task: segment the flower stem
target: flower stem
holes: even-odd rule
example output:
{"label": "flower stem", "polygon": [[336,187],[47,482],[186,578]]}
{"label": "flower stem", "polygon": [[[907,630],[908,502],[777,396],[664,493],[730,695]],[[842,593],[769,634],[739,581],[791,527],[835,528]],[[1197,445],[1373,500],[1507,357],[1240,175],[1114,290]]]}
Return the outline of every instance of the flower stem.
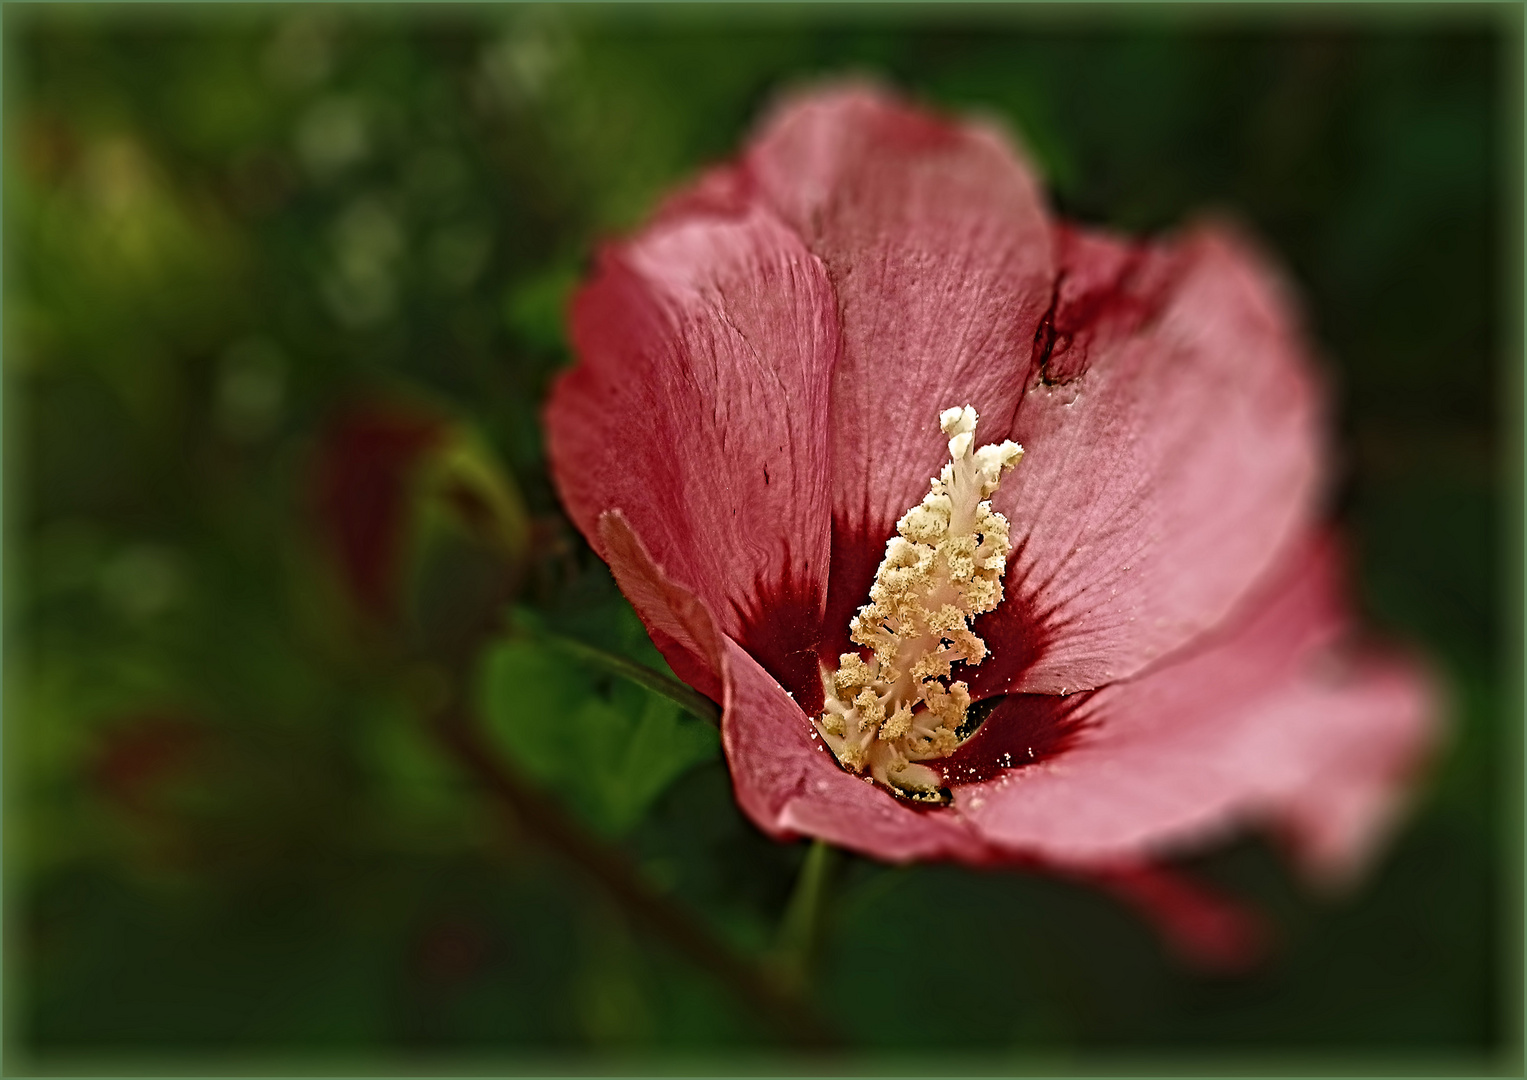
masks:
{"label": "flower stem", "polygon": [[745,959],[707,929],[699,918],[652,888],[623,853],[604,844],[521,779],[484,736],[469,713],[459,703],[438,713],[432,726],[440,742],[526,832],[569,861],[600,884],[628,916],[667,942],[674,950],[730,988],[753,1012],[769,1021],[786,1042],[802,1048],[825,1049],[839,1045],[837,1039],[804,1004],[796,992],[769,969]]}
{"label": "flower stem", "polygon": [[[499,603],[485,605],[477,619],[462,627],[451,648],[433,658],[446,686],[454,688],[443,704],[435,703],[422,710],[441,747],[491,796],[503,814],[529,837],[565,859],[599,884],[634,924],[639,924],[730,990],[756,1015],[776,1029],[783,1041],[802,1049],[829,1050],[842,1043],[806,1005],[794,988],[771,966],[741,955],[709,930],[700,917],[654,889],[624,853],[600,840],[522,778],[487,737],[459,689],[470,685],[471,667],[483,643],[504,629],[502,612],[514,593],[507,591]],[[538,628],[535,637],[662,695],[704,719],[719,726],[720,710],[704,696],[640,664]]]}
{"label": "flower stem", "polygon": [[804,859],[793,891],[782,917],[777,947],[777,966],[787,983],[798,991],[807,986],[820,953],[826,920],[826,903],[832,871],[837,857],[836,849],[819,839],[812,841]]}

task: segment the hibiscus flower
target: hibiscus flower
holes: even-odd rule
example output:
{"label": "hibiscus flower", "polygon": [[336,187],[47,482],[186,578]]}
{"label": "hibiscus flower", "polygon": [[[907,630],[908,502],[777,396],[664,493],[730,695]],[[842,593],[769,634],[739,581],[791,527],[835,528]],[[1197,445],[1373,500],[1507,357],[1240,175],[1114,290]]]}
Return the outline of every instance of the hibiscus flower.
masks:
{"label": "hibiscus flower", "polygon": [[636,236],[605,248],[571,308],[576,365],[557,381],[546,414],[552,472],[570,516],[609,567],[677,675],[723,706],[722,740],[739,805],[775,838],[811,836],[888,861],[1022,862],[1123,880],[1136,868],[1250,821],[1273,827],[1314,873],[1350,875],[1374,849],[1434,731],[1434,693],[1414,662],[1359,639],[1346,599],[1338,544],[1321,518],[1328,457],[1322,389],[1280,276],[1237,230],[1212,222],[1145,244],[1051,218],[1022,155],[998,129],[934,117],[869,86],[840,86],[801,95],[779,106],[740,155],[670,199]]}

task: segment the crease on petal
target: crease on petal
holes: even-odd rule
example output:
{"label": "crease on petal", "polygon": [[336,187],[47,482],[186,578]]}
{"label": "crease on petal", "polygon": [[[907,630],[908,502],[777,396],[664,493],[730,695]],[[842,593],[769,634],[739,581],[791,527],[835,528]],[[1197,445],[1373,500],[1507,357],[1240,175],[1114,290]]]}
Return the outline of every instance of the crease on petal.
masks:
{"label": "crease on petal", "polygon": [[1006,135],[989,125],[949,122],[912,107],[869,85],[849,83],[819,89],[782,101],[751,144],[743,164],[759,191],[823,261],[837,295],[844,345],[832,383],[833,508],[841,533],[880,549],[900,515],[917,500],[944,459],[944,443],[932,419],[941,408],[972,404],[996,433],[1009,423],[1020,397],[1034,335],[1051,290],[1051,233],[1041,195],[1029,168]]}
{"label": "crease on petal", "polygon": [[973,692],[1072,692],[1126,679],[1222,622],[1314,518],[1324,481],[1320,468],[1325,440],[1319,390],[1283,286],[1245,240],[1220,225],[1205,225],[1171,243],[1137,247],[1094,232],[1062,229],[1060,282],[1011,436],[1026,447],[1025,460],[992,500],[1013,525],[1005,605],[976,624],[993,655],[973,681]]}
{"label": "crease on petal", "polygon": [[[1352,644],[1334,542],[1322,538],[1303,541],[1226,630],[1134,679],[1102,688],[1081,706],[1090,731],[1075,748],[1051,761],[956,791],[956,805],[992,843],[1059,864],[1093,866],[1144,852],[1159,856],[1201,843],[1251,820],[1285,825],[1308,856],[1328,873],[1350,867],[1371,849],[1406,776],[1432,742],[1437,722],[1430,681],[1415,665],[1376,660]],[[1364,755],[1372,767],[1352,767]]]}
{"label": "crease on petal", "polygon": [[610,559],[599,524],[601,513],[616,508],[669,579],[701,599],[722,633],[745,638],[747,619],[780,600],[802,609],[793,623],[819,623],[829,561],[828,392],[838,346],[834,301],[822,265],[770,211],[740,196],[706,189],[629,242],[605,249],[596,274],[573,301],[572,330],[578,363],[555,382],[546,411],[550,468],[569,515],[603,558]]}

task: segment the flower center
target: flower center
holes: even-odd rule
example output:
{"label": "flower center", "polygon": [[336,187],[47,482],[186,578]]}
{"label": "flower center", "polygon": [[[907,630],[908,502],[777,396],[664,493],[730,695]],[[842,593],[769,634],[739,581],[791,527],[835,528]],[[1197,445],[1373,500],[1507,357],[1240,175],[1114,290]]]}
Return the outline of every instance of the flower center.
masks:
{"label": "flower center", "polygon": [[873,654],[842,653],[836,672],[823,668],[824,711],[814,724],[843,767],[868,777],[899,795],[930,802],[945,802],[940,773],[921,762],[946,756],[960,744],[970,702],[967,683],[949,680],[953,663],[979,664],[986,655],[985,643],[968,628],[975,615],[994,609],[1003,597],[1002,579],[1010,546],[1008,521],[987,502],[1005,472],[1018,462],[1023,448],[1010,441],[973,448],[977,412],[968,405],[944,410],[938,418],[952,457],[921,502],[900,518],[870,592],[870,599],[850,622],[850,640]]}

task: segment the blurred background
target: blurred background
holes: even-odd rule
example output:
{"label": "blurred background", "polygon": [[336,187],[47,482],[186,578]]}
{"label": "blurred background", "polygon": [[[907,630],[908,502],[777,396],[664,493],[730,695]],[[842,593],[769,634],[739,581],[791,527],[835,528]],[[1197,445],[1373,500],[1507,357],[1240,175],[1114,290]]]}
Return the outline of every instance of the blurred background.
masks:
{"label": "blurred background", "polygon": [[[1503,508],[1519,519],[1518,429],[1520,12],[1512,7],[1367,13],[1104,9],[699,7],[7,7],[4,14],[6,1070],[432,1068],[639,1060],[647,1052],[732,1062],[789,1044],[792,1008],[807,1009],[880,1068],[1081,1067],[1100,1060],[1334,1060],[1480,1069],[1518,1035],[1518,828],[1519,713]],[[733,150],[780,87],[843,71],[869,73],[940,107],[1002,116],[1031,148],[1058,209],[1086,221],[1151,234],[1213,209],[1243,217],[1291,269],[1337,395],[1342,471],[1333,506],[1359,557],[1361,601],[1370,625],[1425,652],[1446,678],[1451,730],[1394,845],[1351,896],[1312,895],[1266,839],[1248,835],[1183,865],[1266,913],[1275,944],[1254,972],[1214,977],[1183,964],[1139,915],[1098,891],[1028,874],[825,859],[802,877],[808,846],[768,842],[735,809],[714,729],[554,640],[557,633],[660,668],[641,626],[559,509],[546,474],[538,412],[548,382],[568,361],[562,307],[596,241],[637,225],[664,191]],[[907,969],[912,928],[933,912],[945,936]],[[475,744],[436,722],[454,709],[482,718]],[[802,928],[819,888],[820,935]]]}

